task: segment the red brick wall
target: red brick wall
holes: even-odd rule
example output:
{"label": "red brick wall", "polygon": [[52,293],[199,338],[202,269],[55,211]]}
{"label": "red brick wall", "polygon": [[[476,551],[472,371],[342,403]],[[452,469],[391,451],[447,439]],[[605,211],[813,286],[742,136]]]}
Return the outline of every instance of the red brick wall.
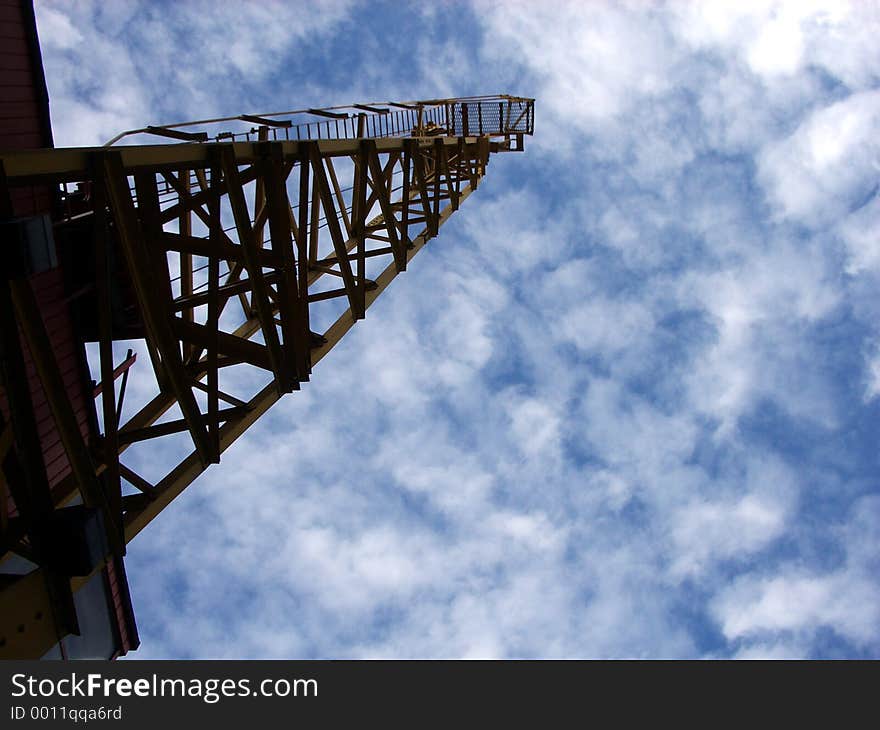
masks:
{"label": "red brick wall", "polygon": [[[0,0],[0,150],[53,147],[48,100],[31,0]],[[64,385],[74,411],[80,431],[87,441],[90,437],[89,414],[93,404],[91,384],[85,381],[87,372],[65,294],[63,273],[59,267],[34,275],[30,280]],[[54,488],[70,473],[71,467],[29,352],[22,338],[25,361],[31,396],[49,484]],[[138,643],[135,625],[127,619],[130,603],[123,566],[112,559],[106,564],[105,571],[112,612],[115,616],[120,640],[117,655],[136,647]],[[56,194],[50,186],[31,186],[10,190],[15,216],[51,214]],[[0,386],[0,408],[8,422],[8,402]],[[14,515],[14,506],[10,500],[8,512]]]}

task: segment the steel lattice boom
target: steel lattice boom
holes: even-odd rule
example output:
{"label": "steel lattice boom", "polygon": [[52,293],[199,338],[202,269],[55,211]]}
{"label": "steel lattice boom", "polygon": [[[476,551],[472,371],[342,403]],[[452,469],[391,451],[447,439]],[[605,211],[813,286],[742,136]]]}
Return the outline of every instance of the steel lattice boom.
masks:
{"label": "steel lattice boom", "polygon": [[[70,297],[84,341],[95,343],[101,382],[94,387],[96,432],[87,439],[77,425],[25,271],[10,274],[3,302],[4,356],[18,352],[8,327],[17,319],[28,358],[33,359],[72,468],[68,476],[51,487],[42,476],[27,423],[15,415],[28,405],[10,396],[11,418],[3,424],[2,454],[9,497],[14,506],[4,524],[4,553],[26,556],[41,568],[3,587],[0,656],[37,656],[77,624],[71,597],[88,576],[71,577],[52,563],[45,527],[66,503],[79,501],[99,514],[108,552],[122,556],[125,545],[283,395],[307,383],[313,368],[365,314],[367,309],[478,186],[493,152],[523,149],[523,135],[532,134],[534,113],[532,99],[497,96],[349,106],[255,115],[146,128],[122,134],[103,148],[50,149],[1,153],[3,194],[22,186],[47,185],[61,191],[54,229],[61,263],[80,288]],[[134,357],[114,362],[113,341],[144,338],[155,383],[155,396],[127,420],[122,419],[125,379]],[[168,439],[187,439],[192,452],[164,474],[139,474],[126,464],[126,450],[150,449]],[[55,617],[42,631],[12,605]],[[133,144],[145,135],[171,137],[176,144]],[[3,379],[8,395],[23,376],[11,367]],[[26,642],[12,624],[30,621]]]}

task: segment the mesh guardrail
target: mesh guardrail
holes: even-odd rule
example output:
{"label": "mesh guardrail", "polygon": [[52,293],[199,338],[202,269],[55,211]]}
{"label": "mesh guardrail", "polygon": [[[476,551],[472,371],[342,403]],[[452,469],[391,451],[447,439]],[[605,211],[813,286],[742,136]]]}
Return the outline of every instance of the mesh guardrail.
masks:
{"label": "mesh guardrail", "polygon": [[503,135],[519,133],[533,134],[533,99],[491,99],[476,101],[454,102],[450,105],[451,111],[449,133],[456,136],[485,135]]}
{"label": "mesh guardrail", "polygon": [[190,142],[220,141],[299,140],[379,138],[443,134],[459,136],[533,134],[534,115],[532,99],[499,95],[398,103],[390,102],[303,110],[205,120],[158,126],[123,132],[106,145],[139,143],[143,135],[157,135]]}

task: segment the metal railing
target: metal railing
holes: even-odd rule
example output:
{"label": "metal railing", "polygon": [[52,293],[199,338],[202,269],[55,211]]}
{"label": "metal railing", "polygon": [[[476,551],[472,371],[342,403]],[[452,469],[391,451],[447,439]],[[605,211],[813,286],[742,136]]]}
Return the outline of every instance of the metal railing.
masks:
{"label": "metal railing", "polygon": [[505,137],[518,134],[533,134],[535,99],[505,95],[492,95],[403,102],[388,102],[327,107],[199,120],[125,131],[106,143],[107,147],[120,143],[132,144],[143,143],[141,135],[160,136],[186,142],[227,142],[377,138],[443,135]]}

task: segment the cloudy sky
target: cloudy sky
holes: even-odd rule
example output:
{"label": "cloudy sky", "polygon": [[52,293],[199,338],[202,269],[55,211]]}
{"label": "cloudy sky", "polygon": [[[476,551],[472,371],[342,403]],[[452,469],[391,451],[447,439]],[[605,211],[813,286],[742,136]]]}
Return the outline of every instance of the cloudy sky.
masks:
{"label": "cloudy sky", "polygon": [[142,645],[135,657],[880,657],[880,297],[880,5],[874,2],[475,2],[55,2],[39,0],[36,7],[57,145],[99,144],[122,130],[201,117],[345,103],[499,93],[536,96],[536,133],[524,153],[493,158],[484,183],[313,375],[303,390],[282,400],[131,544],[127,562]]}

